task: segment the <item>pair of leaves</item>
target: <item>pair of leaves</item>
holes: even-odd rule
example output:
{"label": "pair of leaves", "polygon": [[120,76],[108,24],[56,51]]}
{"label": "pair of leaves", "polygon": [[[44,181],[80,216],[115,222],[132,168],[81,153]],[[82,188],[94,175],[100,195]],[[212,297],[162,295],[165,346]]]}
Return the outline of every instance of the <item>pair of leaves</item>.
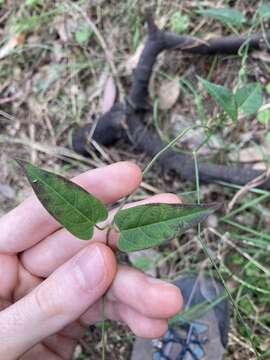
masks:
{"label": "pair of leaves", "polygon": [[230,26],[236,27],[237,28],[241,27],[244,22],[245,22],[245,18],[243,14],[237,10],[229,7],[224,7],[226,8],[210,8],[198,11],[199,14],[205,16],[213,18],[218,20],[224,24]]}
{"label": "pair of leaves", "polygon": [[235,93],[234,93],[229,89],[223,86],[212,83],[204,79],[200,78],[199,79],[205,90],[211,95],[234,122],[238,121],[237,120],[239,111],[247,115],[250,115],[256,113],[262,105],[263,101],[261,84],[257,83],[250,83],[242,87],[237,89]]}
{"label": "pair of leaves", "polygon": [[270,19],[270,4],[268,3],[263,3],[259,5],[258,12],[261,18],[266,20]]}
{"label": "pair of leaves", "polygon": [[[120,238],[118,242],[119,249],[125,252],[136,251],[152,247],[160,244],[170,239],[205,220],[209,214],[216,210],[217,205],[196,205],[162,204],[146,204],[118,211],[115,216],[114,221],[120,232]],[[50,214],[70,232],[77,237],[84,240],[89,240],[93,235],[94,226],[99,222],[107,219],[108,215],[106,207],[96,198],[78,185],[68,180],[63,177],[41,169],[21,160],[18,161],[23,168],[34,191],[41,202]]]}

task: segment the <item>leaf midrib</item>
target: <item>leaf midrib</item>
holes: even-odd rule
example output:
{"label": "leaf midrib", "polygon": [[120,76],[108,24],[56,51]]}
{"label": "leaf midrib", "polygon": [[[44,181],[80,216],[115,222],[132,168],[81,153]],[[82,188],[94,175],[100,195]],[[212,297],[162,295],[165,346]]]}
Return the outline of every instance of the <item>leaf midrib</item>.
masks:
{"label": "leaf midrib", "polygon": [[[170,219],[164,220],[165,221],[160,221],[144,225],[136,225],[132,227],[128,227],[128,228],[123,230],[123,231],[127,231],[131,230],[138,229],[153,225],[159,225],[157,224],[163,225],[161,224],[166,224],[166,222],[173,220],[178,220],[176,219],[182,220],[186,219],[188,217],[193,216],[189,214],[189,215],[182,216],[181,218],[177,217],[177,216]],[[206,210],[211,210],[210,208],[208,209],[203,211],[199,211],[199,212],[195,214],[203,213],[208,211]],[[121,225],[120,228],[121,230]]]}
{"label": "leaf midrib", "polygon": [[[79,209],[75,207],[67,200],[52,187],[42,180],[38,174],[37,176],[39,180],[40,181],[51,190],[52,190],[53,193],[57,194],[57,196],[61,198],[64,202],[70,206],[71,206],[72,209],[76,209],[75,210],[78,214],[83,216],[87,221],[88,223],[90,220],[91,225],[94,225],[94,222],[90,219],[83,213],[78,210]],[[63,223],[65,221],[64,219]],[[68,220],[67,223],[69,223]],[[75,195],[76,197],[76,194]],[[72,223],[71,224],[72,226]]]}

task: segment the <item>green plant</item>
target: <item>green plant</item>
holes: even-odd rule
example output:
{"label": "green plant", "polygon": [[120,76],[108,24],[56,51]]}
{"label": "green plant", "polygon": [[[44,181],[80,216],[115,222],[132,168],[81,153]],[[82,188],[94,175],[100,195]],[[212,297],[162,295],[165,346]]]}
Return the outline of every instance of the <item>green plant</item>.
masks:
{"label": "green plant", "polygon": [[257,83],[249,83],[243,86],[237,88],[235,92],[223,86],[212,83],[204,79],[199,77],[199,79],[204,88],[213,98],[234,122],[236,122],[238,118],[238,113],[240,112],[246,115],[250,115],[259,112],[257,111],[261,108],[263,101],[261,84]]}
{"label": "green plant", "polygon": [[188,15],[184,15],[180,13],[182,12],[176,11],[171,15],[170,22],[172,31],[179,33],[181,33],[186,32],[190,24],[190,19]]}
{"label": "green plant", "polygon": [[81,45],[83,45],[87,43],[90,39],[93,33],[89,26],[85,26],[75,32],[75,40]]}
{"label": "green plant", "polygon": [[[120,237],[118,243],[119,249],[125,252],[137,251],[155,246],[173,238],[177,235],[200,223],[217,208],[217,204],[196,204],[192,205],[174,204],[149,204],[145,205],[141,205],[126,209],[119,209],[110,225],[106,225],[104,229],[108,229],[108,236],[111,229],[113,228],[118,232]],[[21,160],[17,160],[26,173],[29,181],[38,198],[50,214],[70,232],[77,237],[84,240],[90,240],[93,234],[94,227],[100,228],[98,223],[106,220],[108,216],[107,209],[99,200],[79,186],[63,177],[41,169]]]}
{"label": "green plant", "polygon": [[[111,229],[114,228],[119,234],[118,248],[122,251],[127,252],[136,251],[146,249],[162,243],[173,238],[177,235],[202,222],[212,213],[217,209],[218,205],[214,204],[207,205],[203,204],[186,205],[180,204],[150,204],[137,206],[126,209],[122,209],[124,202],[116,213],[111,223],[102,229],[97,223],[108,219],[108,212],[105,206],[95,197],[76,184],[59,175],[41,169],[27,162],[21,160],[17,160],[24,170],[33,189],[40,201],[50,214],[70,232],[81,240],[90,240],[93,234],[94,227],[107,231],[107,243]],[[105,359],[105,339],[106,323],[105,320],[101,323],[102,335],[102,359]],[[144,173],[151,167],[159,153],[153,159],[145,170]],[[103,319],[104,313],[105,300],[103,296]]]}
{"label": "green plant", "polygon": [[234,27],[238,28],[242,26],[242,25],[245,21],[245,18],[243,14],[239,11],[235,9],[229,7],[225,7],[223,8],[211,8],[199,10],[198,13],[201,15],[213,18],[218,20],[224,24],[230,27]]}

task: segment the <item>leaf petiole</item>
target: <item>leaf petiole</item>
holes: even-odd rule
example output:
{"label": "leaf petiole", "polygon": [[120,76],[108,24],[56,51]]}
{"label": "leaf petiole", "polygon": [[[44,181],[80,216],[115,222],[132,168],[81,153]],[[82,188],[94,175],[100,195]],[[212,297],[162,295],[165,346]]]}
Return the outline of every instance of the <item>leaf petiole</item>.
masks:
{"label": "leaf petiole", "polygon": [[109,228],[110,226],[111,225],[106,225],[103,227],[98,226],[100,225],[95,224],[95,226],[98,230],[103,231]]}

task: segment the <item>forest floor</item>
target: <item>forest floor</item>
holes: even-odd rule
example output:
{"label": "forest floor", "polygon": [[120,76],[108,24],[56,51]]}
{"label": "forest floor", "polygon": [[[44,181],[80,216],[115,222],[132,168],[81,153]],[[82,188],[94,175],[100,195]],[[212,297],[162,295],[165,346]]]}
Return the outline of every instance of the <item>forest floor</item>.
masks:
{"label": "forest floor", "polygon": [[[122,97],[128,92],[140,50],[147,34],[144,15],[145,1],[139,0],[53,1],[31,0],[0,0],[0,216],[14,207],[29,195],[31,190],[21,170],[13,159],[18,157],[68,177],[87,170],[121,160],[132,160],[144,168],[150,160],[123,142],[112,148],[91,145],[88,158],[79,157],[72,149],[71,136],[74,126],[93,121],[114,103],[119,88],[118,96]],[[149,122],[166,142],[188,126],[204,123],[205,119],[212,119],[213,129],[210,139],[197,151],[206,161],[230,165],[241,164],[264,170],[269,167],[270,138],[270,112],[267,108],[270,95],[270,57],[266,50],[237,56],[195,56],[172,51],[164,53],[159,57],[150,85],[150,93],[154,111]],[[269,202],[270,192],[256,189],[247,189],[232,205],[231,200],[242,189],[232,184],[198,184],[202,202],[221,201],[228,212],[211,216],[204,228],[203,237],[246,325],[242,325],[231,306],[231,324],[226,359],[256,359],[254,348],[262,359],[270,359],[270,213]],[[199,37],[203,39],[234,33],[257,32],[268,28],[270,16],[258,10],[261,2],[248,0],[185,0],[181,1],[158,0],[146,2],[152,6],[156,22],[162,28]],[[130,258],[134,265],[145,270],[155,267],[161,276],[171,280],[184,273],[202,271],[215,274],[210,261],[205,255],[198,239],[197,229],[194,229],[168,245],[157,248],[155,262],[143,255],[135,260]],[[262,89],[264,110],[251,115],[240,114],[237,122],[232,122],[202,88],[198,76],[233,90],[240,82],[259,83]],[[185,202],[197,202],[196,184],[163,172],[156,166],[144,177],[142,186],[135,195],[135,200],[164,191],[178,193]],[[130,359],[134,337],[125,325],[112,323],[107,332],[106,350],[108,359]],[[98,359],[101,355],[101,330],[93,325],[76,348],[74,359]],[[192,153],[205,138],[204,130],[190,131],[178,145],[178,149]],[[227,6],[236,8],[235,24],[223,17],[203,14],[204,9]],[[117,73],[117,80],[111,73],[112,63]]]}

